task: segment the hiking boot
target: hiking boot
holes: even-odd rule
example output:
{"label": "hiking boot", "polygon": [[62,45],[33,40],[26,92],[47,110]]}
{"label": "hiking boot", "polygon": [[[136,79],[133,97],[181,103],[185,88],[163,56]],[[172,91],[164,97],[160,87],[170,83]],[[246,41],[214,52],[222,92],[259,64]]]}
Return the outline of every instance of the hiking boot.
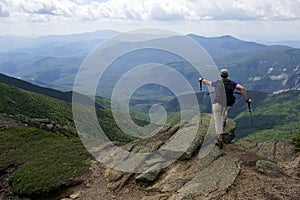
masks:
{"label": "hiking boot", "polygon": [[224,143],[222,142],[218,142],[214,144],[220,148],[218,149],[223,149],[224,145]]}

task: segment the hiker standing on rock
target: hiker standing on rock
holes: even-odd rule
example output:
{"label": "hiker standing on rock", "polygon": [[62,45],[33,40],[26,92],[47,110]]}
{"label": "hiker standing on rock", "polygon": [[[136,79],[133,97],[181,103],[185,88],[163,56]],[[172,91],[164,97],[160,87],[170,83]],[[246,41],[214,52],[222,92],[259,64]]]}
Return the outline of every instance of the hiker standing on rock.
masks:
{"label": "hiker standing on rock", "polygon": [[218,139],[216,145],[220,147],[218,148],[223,148],[224,143],[222,139],[223,128],[225,125],[228,109],[231,106],[235,103],[234,89],[237,89],[241,91],[242,95],[247,103],[250,104],[252,100],[248,98],[247,93],[244,87],[236,82],[228,79],[228,70],[223,68],[220,72],[220,73],[222,80],[218,80],[212,81],[206,80],[203,78],[199,78],[199,82],[203,82],[205,85],[214,87],[215,89],[215,98],[214,98],[212,107],[214,120],[215,124],[216,133],[218,134]]}

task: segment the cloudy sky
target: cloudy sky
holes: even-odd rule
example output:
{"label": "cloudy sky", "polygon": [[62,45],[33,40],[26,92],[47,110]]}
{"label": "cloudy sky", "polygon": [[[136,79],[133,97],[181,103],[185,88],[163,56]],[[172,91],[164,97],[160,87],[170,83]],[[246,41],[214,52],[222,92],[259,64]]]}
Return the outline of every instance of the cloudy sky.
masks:
{"label": "cloudy sky", "polygon": [[241,39],[252,40],[267,40],[271,41],[280,40],[300,40],[300,0],[0,0],[0,35],[7,34],[14,34],[35,36],[53,34],[64,34],[86,32],[102,29],[111,29],[119,31],[127,31],[142,28],[163,28],[176,31],[183,34],[190,33],[194,33],[205,36],[209,36],[232,35]]}

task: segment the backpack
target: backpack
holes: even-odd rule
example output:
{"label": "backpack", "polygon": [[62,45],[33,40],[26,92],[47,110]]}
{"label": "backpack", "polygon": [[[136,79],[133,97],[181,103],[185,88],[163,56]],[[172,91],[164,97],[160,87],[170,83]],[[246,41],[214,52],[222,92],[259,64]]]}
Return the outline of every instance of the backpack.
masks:
{"label": "backpack", "polygon": [[[216,82],[216,86],[215,90],[216,90],[215,102],[220,103],[220,104],[225,106],[225,104],[228,106],[232,106],[235,102],[236,98],[234,95],[234,82],[228,79],[223,79],[223,81],[219,80]],[[226,94],[226,101],[225,103],[225,99],[223,98]]]}

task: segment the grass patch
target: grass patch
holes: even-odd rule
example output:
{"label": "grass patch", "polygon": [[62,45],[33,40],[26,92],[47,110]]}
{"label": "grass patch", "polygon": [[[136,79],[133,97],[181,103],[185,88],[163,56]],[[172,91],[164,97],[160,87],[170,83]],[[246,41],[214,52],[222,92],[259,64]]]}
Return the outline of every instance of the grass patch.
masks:
{"label": "grass patch", "polygon": [[47,193],[57,189],[74,177],[78,176],[88,169],[87,160],[90,156],[81,143],[78,137],[62,137],[50,132],[43,131],[39,129],[31,128],[8,128],[0,131],[0,172],[10,167],[15,167],[16,169],[9,178],[9,182],[15,194],[28,196]]}
{"label": "grass patch", "polygon": [[261,142],[274,140],[289,141],[298,134],[300,133],[300,125],[297,123],[290,123],[290,124],[275,126],[274,128],[258,131],[247,136],[246,137],[247,139],[258,142]]}
{"label": "grass patch", "polygon": [[72,108],[70,103],[43,95],[37,93],[31,92],[17,88],[1,83],[0,84],[0,96],[1,94],[0,103],[1,107],[0,108],[0,113],[5,113],[13,115],[21,114],[28,117],[33,118],[48,118],[58,124],[65,125],[72,127],[73,125]]}

